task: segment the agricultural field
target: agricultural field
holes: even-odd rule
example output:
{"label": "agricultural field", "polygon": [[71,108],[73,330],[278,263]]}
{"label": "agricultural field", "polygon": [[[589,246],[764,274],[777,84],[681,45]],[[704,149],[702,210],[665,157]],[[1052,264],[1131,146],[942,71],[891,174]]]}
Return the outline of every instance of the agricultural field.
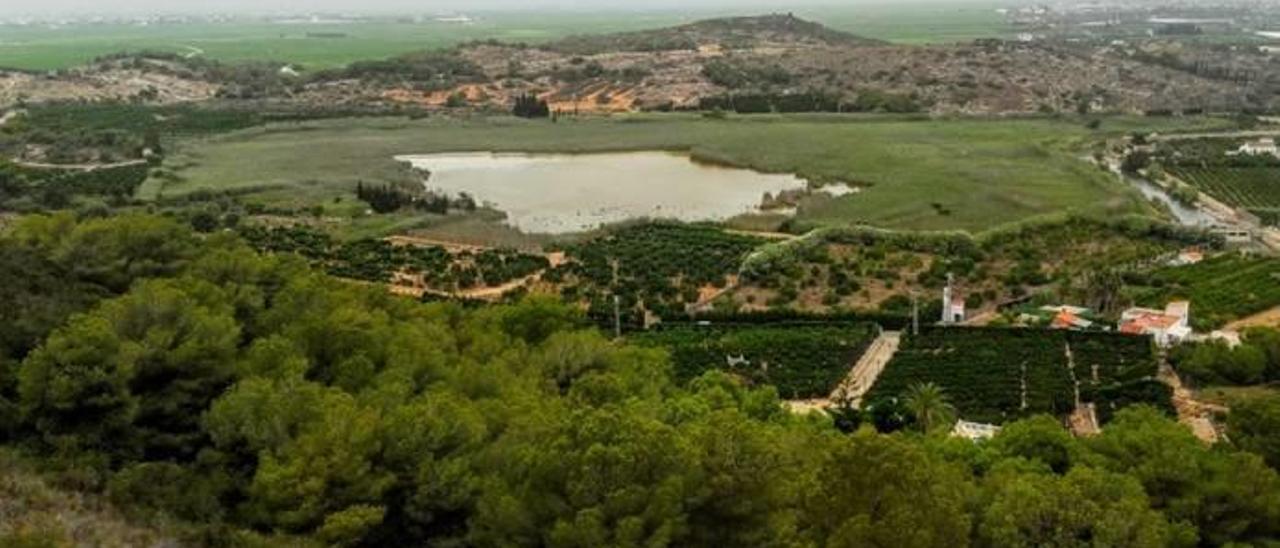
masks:
{"label": "agricultural field", "polygon": [[[431,17],[318,22],[302,21],[275,22],[255,20],[152,25],[118,24],[84,24],[0,26],[0,66],[32,70],[63,69],[83,64],[96,57],[123,51],[162,51],[232,62],[275,61],[294,63],[305,69],[333,68],[361,60],[382,58],[419,50],[446,48],[468,41],[494,39],[509,42],[540,43],[575,34],[616,32],[663,27],[730,13],[704,10],[624,12],[558,11],[508,13],[501,12],[469,13],[471,23],[438,22]],[[980,0],[962,3],[934,1],[903,6],[894,4],[800,8],[796,15],[823,21],[840,30],[883,40],[912,44],[943,43],[1010,35],[1012,31],[995,11],[1000,4]]]}
{"label": "agricultural field", "polygon": [[0,154],[12,158],[59,164],[105,163],[142,159],[147,148],[157,155],[176,140],[193,139],[274,122],[322,117],[321,113],[295,109],[262,108],[258,109],[232,108],[220,104],[206,105],[187,104],[155,106],[117,102],[62,102],[28,106],[6,122],[0,136]]}
{"label": "agricultural field", "polygon": [[1276,225],[1280,220],[1280,168],[1273,166],[1240,166],[1219,165],[1215,166],[1170,166],[1168,172],[1205,193],[1231,206],[1243,209],[1256,215],[1269,225]]}
{"label": "agricultural field", "polygon": [[413,51],[450,47],[466,41],[492,39],[516,42],[543,42],[580,32],[611,32],[649,28],[682,22],[686,19],[676,14],[652,14],[621,17],[614,14],[567,14],[561,12],[540,14],[489,14],[469,24],[423,20],[372,20],[341,22],[276,22],[266,21],[200,22],[141,26],[129,24],[74,24],[53,27],[36,25],[0,27],[5,38],[0,44],[0,67],[36,70],[62,69],[81,65],[99,56],[125,51],[158,51],[205,57],[226,62],[275,61],[294,63],[305,69],[333,68],[362,60],[382,58]]}
{"label": "agricultural field", "polygon": [[1094,402],[1099,421],[1104,424],[1110,421],[1116,411],[1128,405],[1140,403],[1156,406],[1172,416],[1171,389],[1156,379],[1158,363],[1149,338],[1106,333],[1083,333],[1069,332],[1067,338],[1080,387],[1081,402]]}
{"label": "agricultural field", "polygon": [[894,308],[905,314],[910,294],[921,295],[922,314],[932,318],[938,311],[940,290],[950,272],[971,309],[985,309],[1053,287],[1067,300],[1103,307],[1103,295],[1080,280],[1095,272],[1147,268],[1180,249],[1194,245],[1213,247],[1211,237],[1140,217],[1103,220],[1085,216],[1070,216],[1059,219],[1045,219],[983,234],[977,237],[959,234],[915,234],[863,229],[827,229],[796,240],[770,245],[745,265],[742,282],[736,290],[716,304],[722,307],[753,309],[774,304],[792,304],[806,310]]}
{"label": "agricultural field", "polygon": [[685,382],[711,369],[725,370],[756,383],[774,385],[783,399],[804,399],[827,396],[847,374],[877,335],[879,330],[873,323],[830,324],[722,325],[668,327],[630,335],[627,340],[643,346],[665,348],[670,352],[677,380]]}
{"label": "agricultural field", "polygon": [[[795,222],[802,227],[862,223],[895,229],[980,231],[1021,219],[1063,211],[1083,211],[1113,214],[1149,211],[1149,206],[1131,189],[1079,159],[1091,140],[1107,135],[1070,120],[935,120],[877,116],[755,116],[713,121],[685,114],[563,119],[558,123],[521,121],[500,117],[460,119],[352,119],[276,124],[187,143],[172,157],[175,181],[150,180],[139,195],[172,197],[202,191],[241,193],[243,201],[295,207],[319,206],[329,209],[334,197],[348,194],[358,181],[405,181],[410,175],[395,155],[474,151],[562,152],[577,153],[654,149],[688,151],[695,159],[776,173],[794,173],[814,181],[841,181],[863,186],[864,191],[837,197],[816,198],[801,204]],[[1102,126],[1127,131],[1139,122],[1120,118]],[[339,208],[334,214],[349,215],[351,210]]]}
{"label": "agricultural field", "polygon": [[661,222],[626,225],[606,231],[603,235],[561,247],[569,261],[547,273],[544,280],[559,287],[560,294],[568,301],[587,303],[589,316],[612,319],[613,309],[612,295],[619,295],[629,318],[639,316],[635,323],[642,324],[645,313],[673,319],[683,315],[687,306],[697,303],[706,295],[727,287],[736,276],[745,257],[765,242],[759,238],[730,233],[712,226]]}
{"label": "agricultural field", "polygon": [[77,205],[95,204],[105,200],[116,205],[126,203],[140,185],[149,177],[150,167],[143,163],[126,164],[118,167],[88,171],[79,170],[31,168],[0,160],[0,210],[15,211],[28,211],[43,208],[61,208]]}
{"label": "agricultural field", "polygon": [[335,276],[349,279],[381,283],[414,281],[416,286],[429,291],[452,293],[486,287],[494,287],[525,278],[548,268],[550,264],[545,257],[504,249],[452,252],[440,246],[422,246],[396,245],[383,240],[365,239],[348,242],[336,242],[325,233],[300,227],[286,227],[268,228],[249,227],[241,230],[243,237],[258,250],[282,253],[296,253]]}
{"label": "agricultural field", "polygon": [[1228,254],[1208,259],[1195,265],[1165,268],[1146,276],[1138,276],[1130,281],[1130,290],[1137,301],[1148,306],[1161,306],[1172,300],[1185,299],[1191,302],[1191,325],[1200,330],[1216,329],[1234,320],[1246,317],[1280,305],[1280,259],[1258,256],[1247,256]]}
{"label": "agricultural field", "polygon": [[937,328],[927,330],[918,335],[906,335],[898,352],[869,392],[867,400],[871,402],[903,394],[916,383],[933,382],[943,388],[963,419],[998,424],[1036,413],[1065,415],[1075,408],[1075,379],[1080,382],[1081,402],[1095,402],[1102,416],[1110,417],[1116,409],[1134,403],[1149,403],[1168,409],[1168,390],[1150,385],[1156,363],[1149,338],[1028,329]]}

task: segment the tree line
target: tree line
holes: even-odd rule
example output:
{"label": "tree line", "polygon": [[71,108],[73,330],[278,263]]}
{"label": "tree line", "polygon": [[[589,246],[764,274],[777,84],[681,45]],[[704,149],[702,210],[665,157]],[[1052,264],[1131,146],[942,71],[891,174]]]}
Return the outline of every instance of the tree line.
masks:
{"label": "tree line", "polygon": [[391,213],[410,206],[422,211],[444,215],[451,210],[474,211],[477,207],[475,199],[465,192],[461,193],[454,199],[442,193],[430,192],[424,194],[407,191],[393,184],[375,185],[366,185],[361,180],[357,185],[355,192],[357,199],[366,202],[374,212],[381,214]]}
{"label": "tree line", "polygon": [[512,112],[515,116],[525,118],[545,118],[550,117],[551,113],[548,103],[545,99],[541,99],[531,93],[526,93],[516,97]]}
{"label": "tree line", "polygon": [[[81,220],[63,214],[22,218],[0,238],[0,407],[0,443],[37,461],[51,482],[107,497],[131,516],[180,523],[187,544],[221,546],[335,545],[348,546],[1213,546],[1274,541],[1280,534],[1280,476],[1259,455],[1280,429],[1266,429],[1265,411],[1250,414],[1251,445],[1205,447],[1183,426],[1145,407],[1125,409],[1096,438],[1074,439],[1054,417],[1035,417],[1010,424],[984,444],[946,436],[937,387],[913,390],[913,428],[888,435],[869,425],[844,430],[827,414],[795,415],[783,410],[776,389],[715,371],[678,384],[665,351],[616,344],[587,326],[579,310],[536,297],[514,305],[469,308],[445,303],[424,304],[325,276],[291,253],[258,254],[231,233],[196,235],[173,219],[141,215]],[[0,513],[0,545],[73,542],[64,525],[38,530],[9,527],[17,512]]]}

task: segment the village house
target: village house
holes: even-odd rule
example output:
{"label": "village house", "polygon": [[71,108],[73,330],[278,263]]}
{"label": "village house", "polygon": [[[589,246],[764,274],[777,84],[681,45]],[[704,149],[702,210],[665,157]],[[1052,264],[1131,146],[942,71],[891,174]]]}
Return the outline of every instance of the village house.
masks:
{"label": "village house", "polygon": [[1169,266],[1186,266],[1201,263],[1204,259],[1204,254],[1199,248],[1189,248],[1181,251],[1180,253],[1168,262]]}
{"label": "village house", "polygon": [[1094,323],[1068,310],[1063,310],[1056,313],[1050,324],[1050,329],[1087,330],[1093,327]]}
{"label": "village house", "polygon": [[1186,301],[1170,302],[1163,311],[1149,308],[1132,308],[1122,313],[1119,329],[1121,333],[1137,335],[1152,335],[1157,345],[1164,347],[1169,347],[1186,340],[1192,333],[1189,323],[1189,313],[1190,303]]}
{"label": "village house", "polygon": [[1269,155],[1280,157],[1280,149],[1278,149],[1274,138],[1262,138],[1256,141],[1249,141],[1240,146],[1237,150],[1227,152],[1227,155],[1232,156],[1246,155],[1253,156]]}
{"label": "village house", "polygon": [[1048,305],[1042,306],[1037,310],[1022,314],[1020,320],[1026,325],[1046,325],[1052,329],[1073,330],[1080,331],[1091,330],[1099,327],[1097,323],[1085,317],[1092,315],[1092,310],[1083,307],[1061,304],[1063,305]]}

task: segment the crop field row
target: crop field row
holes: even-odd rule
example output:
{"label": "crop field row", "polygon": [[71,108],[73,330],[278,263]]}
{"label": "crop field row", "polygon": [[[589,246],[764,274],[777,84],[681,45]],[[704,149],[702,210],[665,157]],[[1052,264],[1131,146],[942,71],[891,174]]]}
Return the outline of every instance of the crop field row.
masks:
{"label": "crop field row", "polygon": [[725,370],[756,383],[774,385],[783,399],[803,399],[827,396],[846,375],[875,338],[879,328],[870,323],[826,324],[828,325],[738,326],[684,326],[639,333],[632,336],[632,340],[640,345],[665,348],[670,352],[677,379],[684,383],[712,369]]}
{"label": "crop field row", "polygon": [[326,269],[332,275],[351,279],[383,283],[390,282],[395,273],[420,275],[427,287],[445,292],[496,286],[526,277],[549,267],[545,257],[498,249],[475,252],[451,253],[440,246],[397,246],[382,240],[366,239],[337,244],[325,233],[303,228],[245,228],[241,233],[252,246],[265,251],[295,253]]}
{"label": "crop field row", "polygon": [[1145,280],[1137,280],[1148,286],[1137,295],[1139,301],[1149,306],[1162,306],[1170,300],[1185,299],[1192,303],[1191,324],[1200,329],[1213,329],[1232,321],[1280,305],[1280,260],[1271,258],[1235,255],[1223,255],[1192,265],[1168,268],[1158,271]]}
{"label": "crop field row", "polygon": [[1075,389],[1067,356],[1069,347],[1075,360],[1075,374],[1081,383],[1082,400],[1095,402],[1110,415],[1113,410],[1131,403],[1149,402],[1167,408],[1167,394],[1129,389],[1130,383],[1144,383],[1154,376],[1156,363],[1149,338],[1027,329],[962,329],[933,329],[904,337],[902,345],[866,398],[871,402],[901,395],[918,383],[931,382],[941,386],[963,419],[997,424],[1036,413],[1063,415],[1075,408]]}
{"label": "crop field row", "polygon": [[1069,332],[1067,338],[1080,388],[1081,401],[1094,403],[1099,422],[1106,424],[1119,409],[1128,405],[1141,403],[1155,406],[1172,415],[1171,389],[1156,379],[1158,364],[1149,338],[1110,333],[1083,333]]}
{"label": "crop field row", "polygon": [[590,303],[594,311],[609,316],[612,312],[611,294],[621,296],[625,307],[631,310],[639,306],[666,318],[683,312],[685,304],[697,302],[700,290],[707,287],[720,288],[728,284],[730,275],[736,274],[746,256],[765,242],[759,238],[729,233],[713,226],[670,222],[653,222],[619,227],[602,236],[565,247],[565,252],[570,261],[547,274],[546,280],[572,287],[565,296]]}
{"label": "crop field row", "polygon": [[1149,338],[1107,333],[1087,333],[1069,332],[1067,338],[1071,351],[1074,364],[1077,369],[1077,377],[1083,385],[1091,385],[1097,387],[1136,381],[1156,377],[1158,365],[1152,352]]}
{"label": "crop field row", "polygon": [[1230,205],[1254,211],[1259,210],[1265,212],[1280,209],[1280,169],[1262,166],[1250,167],[1220,166],[1199,167],[1185,166],[1170,167],[1173,174],[1204,192]]}

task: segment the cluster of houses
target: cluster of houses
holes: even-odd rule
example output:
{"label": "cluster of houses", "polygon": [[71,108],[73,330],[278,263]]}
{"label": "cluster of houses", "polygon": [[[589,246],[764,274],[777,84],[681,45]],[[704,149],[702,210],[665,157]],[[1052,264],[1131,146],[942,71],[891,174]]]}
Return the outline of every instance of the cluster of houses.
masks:
{"label": "cluster of houses", "polygon": [[[1114,327],[1108,320],[1088,308],[1066,304],[1048,305],[1022,311],[1015,320],[1017,325],[1047,327],[1053,329],[1084,331],[1114,331],[1125,334],[1150,336],[1159,347],[1168,348],[1184,342],[1197,342],[1209,340],[1220,340],[1232,346],[1240,344],[1240,335],[1233,331],[1216,331],[1206,334],[1195,334],[1190,322],[1191,303],[1187,301],[1174,301],[1166,304],[1163,309],[1135,307],[1123,311]],[[941,325],[954,325],[964,323],[967,317],[965,300],[954,288],[954,279],[948,275],[948,284],[943,288]],[[1205,253],[1199,248],[1191,247],[1180,251],[1166,261],[1169,266],[1183,266],[1197,264],[1205,259]],[[1267,138],[1270,145],[1274,148],[1274,142]]]}
{"label": "cluster of houses", "polygon": [[1123,311],[1118,327],[1119,332],[1132,335],[1150,335],[1159,346],[1170,347],[1189,339],[1193,332],[1189,324],[1190,301],[1176,301],[1167,304],[1163,310],[1136,307]]}
{"label": "cluster of houses", "polygon": [[[1234,331],[1218,330],[1206,334],[1195,332],[1190,323],[1191,302],[1187,301],[1174,301],[1166,304],[1163,309],[1135,307],[1123,311],[1115,328],[1116,332],[1131,335],[1149,335],[1159,347],[1169,348],[1185,342],[1221,341],[1233,347],[1240,344],[1240,334]],[[1033,312],[1023,312],[1022,323],[1047,325],[1050,329],[1059,329],[1083,331],[1112,331],[1111,327],[1099,321],[1090,309],[1066,305],[1043,306]]]}
{"label": "cluster of houses", "polygon": [[[1025,310],[1018,317],[1018,324],[1046,326],[1051,329],[1083,331],[1113,331],[1125,334],[1150,336],[1156,345],[1163,348],[1169,348],[1185,342],[1221,341],[1233,347],[1241,343],[1239,333],[1232,331],[1216,331],[1206,334],[1196,334],[1190,323],[1191,301],[1181,300],[1167,303],[1163,309],[1135,307],[1123,311],[1113,329],[1111,323],[1088,308],[1064,304],[1042,306]],[[950,278],[943,294],[943,325],[963,322],[965,317],[965,300],[955,293]],[[959,420],[954,426],[951,435],[975,441],[989,439],[1000,433],[999,426]],[[1199,248],[1187,248],[1168,260],[1169,266],[1182,266],[1195,264],[1204,260],[1204,254]],[[1268,139],[1270,146],[1274,149],[1275,143]]]}
{"label": "cluster of houses", "polygon": [[[1240,344],[1239,334],[1233,331],[1216,331],[1206,334],[1195,333],[1190,323],[1191,302],[1187,301],[1172,301],[1162,309],[1138,307],[1130,308],[1122,312],[1114,330],[1120,333],[1132,335],[1149,335],[1159,347],[1168,348],[1184,342],[1196,342],[1208,340],[1219,340],[1233,346]],[[1099,320],[1093,311],[1086,308],[1068,305],[1051,305],[1021,313],[1020,322],[1027,325],[1044,325],[1052,329],[1084,331],[1112,331],[1111,326]]]}

